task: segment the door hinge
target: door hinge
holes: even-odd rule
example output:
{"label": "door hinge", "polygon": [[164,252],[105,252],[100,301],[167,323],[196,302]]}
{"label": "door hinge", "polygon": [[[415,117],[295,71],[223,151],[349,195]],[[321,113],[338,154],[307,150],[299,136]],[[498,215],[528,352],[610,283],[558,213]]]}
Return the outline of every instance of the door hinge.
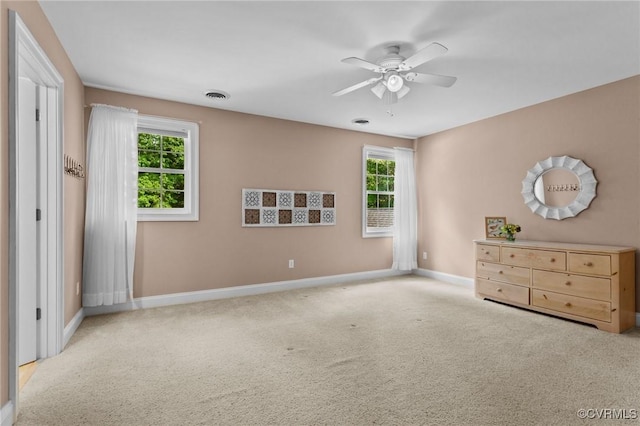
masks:
{"label": "door hinge", "polygon": [[36,121],[39,122],[40,120],[40,110],[38,109],[36,109]]}
{"label": "door hinge", "polygon": [[41,318],[41,308],[36,308],[36,320],[40,320]]}
{"label": "door hinge", "polygon": [[41,221],[42,217],[42,214],[41,209],[36,209],[36,221]]}

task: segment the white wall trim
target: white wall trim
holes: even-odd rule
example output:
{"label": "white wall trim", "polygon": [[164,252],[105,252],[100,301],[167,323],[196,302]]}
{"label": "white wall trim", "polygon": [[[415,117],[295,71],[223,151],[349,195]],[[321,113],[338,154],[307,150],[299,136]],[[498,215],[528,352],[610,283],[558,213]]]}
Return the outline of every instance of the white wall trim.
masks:
{"label": "white wall trim", "polygon": [[63,349],[65,348],[69,341],[80,325],[85,317],[85,308],[81,308],[74,316],[69,323],[65,326],[63,334]]}
{"label": "white wall trim", "polygon": [[294,280],[238,286],[199,291],[168,294],[164,295],[136,298],[132,301],[121,304],[107,306],[89,307],[83,308],[85,316],[91,316],[132,310],[206,301],[262,294],[304,288],[322,286],[364,280],[384,278],[409,274],[408,272],[385,269],[386,270],[369,271],[354,273]]}
{"label": "white wall trim", "polygon": [[450,274],[431,270],[418,268],[413,271],[414,274],[417,275],[442,281],[453,284],[463,286],[470,289],[474,289],[474,279]]}
{"label": "white wall trim", "polygon": [[13,414],[14,410],[13,403],[12,401],[8,401],[1,409],[0,412],[0,426],[11,426],[13,423]]}

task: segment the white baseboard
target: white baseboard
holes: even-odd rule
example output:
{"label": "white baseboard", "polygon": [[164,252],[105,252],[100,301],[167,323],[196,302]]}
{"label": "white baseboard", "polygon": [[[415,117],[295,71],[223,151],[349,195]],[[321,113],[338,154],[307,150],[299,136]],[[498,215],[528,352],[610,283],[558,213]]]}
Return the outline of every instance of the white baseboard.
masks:
{"label": "white baseboard", "polygon": [[0,410],[0,426],[11,426],[13,423],[14,411],[13,402],[9,400]]}
{"label": "white baseboard", "polygon": [[116,305],[92,307],[83,307],[84,315],[89,316],[133,310],[206,301],[236,297],[248,296],[304,288],[322,286],[362,280],[384,278],[409,274],[409,272],[388,269],[321,277],[240,286],[215,289],[136,298],[132,301]]}
{"label": "white baseboard", "polygon": [[62,348],[64,349],[69,341],[80,325],[85,316],[84,308],[81,308],[67,325],[65,326],[63,334],[63,344]]}
{"label": "white baseboard", "polygon": [[413,274],[426,277],[465,287],[465,288],[474,289],[474,279],[450,274],[431,270],[423,269],[420,268],[413,271]]}
{"label": "white baseboard", "polygon": [[[221,299],[262,294],[295,289],[337,284],[362,280],[385,278],[409,274],[406,272],[387,269],[381,270],[295,280],[223,288],[201,291],[187,292],[137,298],[132,301],[117,305],[82,308],[65,328],[64,335],[64,345],[66,345],[84,317],[133,310]],[[426,269],[416,269],[411,272],[416,275],[434,279],[460,286],[473,290],[474,286],[474,279]],[[636,313],[636,325],[640,327],[640,313]]]}

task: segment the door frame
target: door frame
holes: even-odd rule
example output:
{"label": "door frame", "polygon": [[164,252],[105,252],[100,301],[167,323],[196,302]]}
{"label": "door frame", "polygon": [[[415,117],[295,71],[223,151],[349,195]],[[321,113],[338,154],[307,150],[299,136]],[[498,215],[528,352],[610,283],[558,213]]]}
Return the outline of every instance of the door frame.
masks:
{"label": "door frame", "polygon": [[39,265],[45,268],[37,291],[43,313],[40,326],[42,332],[38,342],[38,355],[43,358],[57,355],[63,348],[64,314],[63,255],[63,175],[62,171],[64,82],[61,76],[22,20],[16,11],[9,10],[9,201],[9,388],[9,399],[13,406],[13,418],[17,419],[18,407],[18,293],[16,249],[20,243],[20,236],[16,233],[18,220],[16,208],[17,194],[21,186],[17,179],[17,145],[20,139],[18,127],[20,93],[18,87],[18,79],[25,76],[47,90],[45,123],[41,123],[41,129],[46,129],[46,140],[40,144],[43,172],[46,177],[46,188],[42,188],[42,207],[46,231],[42,238],[44,257]]}

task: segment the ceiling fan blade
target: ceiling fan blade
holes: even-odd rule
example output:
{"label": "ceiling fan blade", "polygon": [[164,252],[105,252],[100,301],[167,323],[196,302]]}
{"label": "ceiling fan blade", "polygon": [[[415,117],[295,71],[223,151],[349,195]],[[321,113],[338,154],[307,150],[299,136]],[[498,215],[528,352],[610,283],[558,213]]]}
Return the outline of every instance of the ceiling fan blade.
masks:
{"label": "ceiling fan blade", "polygon": [[341,96],[361,88],[372,84],[382,79],[382,75],[381,77],[374,77],[356,84],[348,87],[344,89],[337,91],[332,94],[334,96]]}
{"label": "ceiling fan blade", "polygon": [[425,83],[439,86],[444,87],[450,87],[457,81],[457,77],[439,75],[435,74],[430,74],[410,72],[402,75],[405,80],[410,82]]}
{"label": "ceiling fan blade", "polygon": [[359,58],[353,57],[342,59],[341,62],[353,65],[378,73],[383,73],[385,69],[379,65],[369,62]]}
{"label": "ceiling fan blade", "polygon": [[401,71],[407,71],[446,53],[448,50],[446,47],[438,43],[434,42],[403,61],[398,68]]}

